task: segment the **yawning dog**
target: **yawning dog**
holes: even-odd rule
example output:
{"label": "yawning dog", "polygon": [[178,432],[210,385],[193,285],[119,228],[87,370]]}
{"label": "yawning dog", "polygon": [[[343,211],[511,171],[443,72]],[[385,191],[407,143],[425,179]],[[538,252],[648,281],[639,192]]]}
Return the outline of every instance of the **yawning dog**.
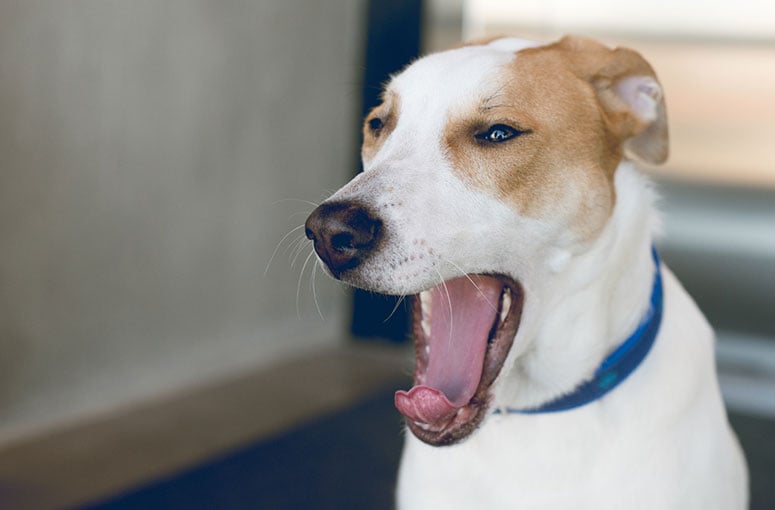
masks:
{"label": "yawning dog", "polygon": [[354,286],[382,293],[413,297],[413,332],[417,355],[413,389],[397,392],[395,401],[409,428],[399,473],[398,506],[405,509],[539,508],[544,509],[743,509],[747,500],[747,473],[739,445],[728,424],[715,373],[713,332],[697,307],[652,248],[658,225],[651,183],[636,171],[633,161],[663,163],[669,150],[663,91],[650,65],[636,51],[609,48],[585,38],[567,37],[550,45],[504,37],[422,57],[388,82],[379,105],[365,118],[362,153],[364,171],[318,207],[307,220],[306,232],[330,275]]}

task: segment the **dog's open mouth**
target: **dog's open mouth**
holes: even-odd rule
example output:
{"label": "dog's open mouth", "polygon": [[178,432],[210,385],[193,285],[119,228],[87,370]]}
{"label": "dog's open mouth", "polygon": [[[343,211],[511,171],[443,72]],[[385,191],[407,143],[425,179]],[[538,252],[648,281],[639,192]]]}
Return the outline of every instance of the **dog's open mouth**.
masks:
{"label": "dog's open mouth", "polygon": [[431,445],[445,445],[452,444],[468,436],[484,418],[488,405],[490,387],[498,376],[511,347],[519,325],[523,301],[523,292],[520,285],[508,277],[497,275],[466,275],[446,282],[415,296],[413,310],[413,329],[416,358],[413,387],[408,391],[398,391],[395,396],[395,405],[404,416],[410,429],[418,438]]}

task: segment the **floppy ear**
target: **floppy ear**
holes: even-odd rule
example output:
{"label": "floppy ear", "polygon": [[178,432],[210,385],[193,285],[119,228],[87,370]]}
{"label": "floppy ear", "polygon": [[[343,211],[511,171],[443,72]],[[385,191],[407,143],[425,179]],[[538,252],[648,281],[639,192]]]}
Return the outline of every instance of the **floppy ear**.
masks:
{"label": "floppy ear", "polygon": [[610,49],[591,40],[569,36],[560,41],[560,45],[577,52],[580,74],[593,85],[602,108],[608,129],[621,145],[625,156],[653,164],[663,163],[667,159],[669,146],[666,112],[662,89],[652,68],[637,52],[624,48]]}

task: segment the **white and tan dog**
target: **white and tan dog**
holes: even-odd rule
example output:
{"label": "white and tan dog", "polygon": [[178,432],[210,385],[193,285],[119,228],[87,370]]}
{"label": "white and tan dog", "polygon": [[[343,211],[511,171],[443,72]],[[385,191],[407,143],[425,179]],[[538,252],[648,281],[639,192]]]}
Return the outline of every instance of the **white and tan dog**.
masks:
{"label": "white and tan dog", "polygon": [[362,155],[365,171],[316,209],[307,221],[307,234],[331,275],[349,284],[381,293],[415,296],[413,329],[416,345],[415,388],[396,393],[396,406],[406,417],[408,430],[399,477],[398,506],[404,509],[743,509],[747,500],[747,474],[741,451],[727,421],[714,367],[714,334],[701,313],[670,271],[652,257],[652,243],[658,223],[650,181],[637,173],[631,159],[661,164],[669,151],[662,90],[649,64],[631,49],[611,49],[588,39],[568,37],[549,45],[505,37],[423,57],[391,80],[378,107],[365,120]]}

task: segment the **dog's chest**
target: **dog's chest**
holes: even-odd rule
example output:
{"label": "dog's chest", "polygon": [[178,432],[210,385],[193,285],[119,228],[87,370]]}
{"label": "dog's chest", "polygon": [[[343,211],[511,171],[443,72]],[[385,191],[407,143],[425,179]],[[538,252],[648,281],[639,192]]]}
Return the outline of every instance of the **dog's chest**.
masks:
{"label": "dog's chest", "polygon": [[603,427],[593,419],[564,420],[551,424],[539,420],[527,426],[514,426],[504,422],[510,418],[504,417],[501,423],[490,423],[464,443],[450,448],[434,449],[411,437],[407,437],[399,485],[399,509],[436,508],[456,509],[487,508],[597,509],[604,508],[673,508],[672,504],[680,500],[674,480],[681,478],[680,466],[670,454],[654,455],[655,451],[677,452],[678,437],[664,437],[648,442],[632,434]]}

